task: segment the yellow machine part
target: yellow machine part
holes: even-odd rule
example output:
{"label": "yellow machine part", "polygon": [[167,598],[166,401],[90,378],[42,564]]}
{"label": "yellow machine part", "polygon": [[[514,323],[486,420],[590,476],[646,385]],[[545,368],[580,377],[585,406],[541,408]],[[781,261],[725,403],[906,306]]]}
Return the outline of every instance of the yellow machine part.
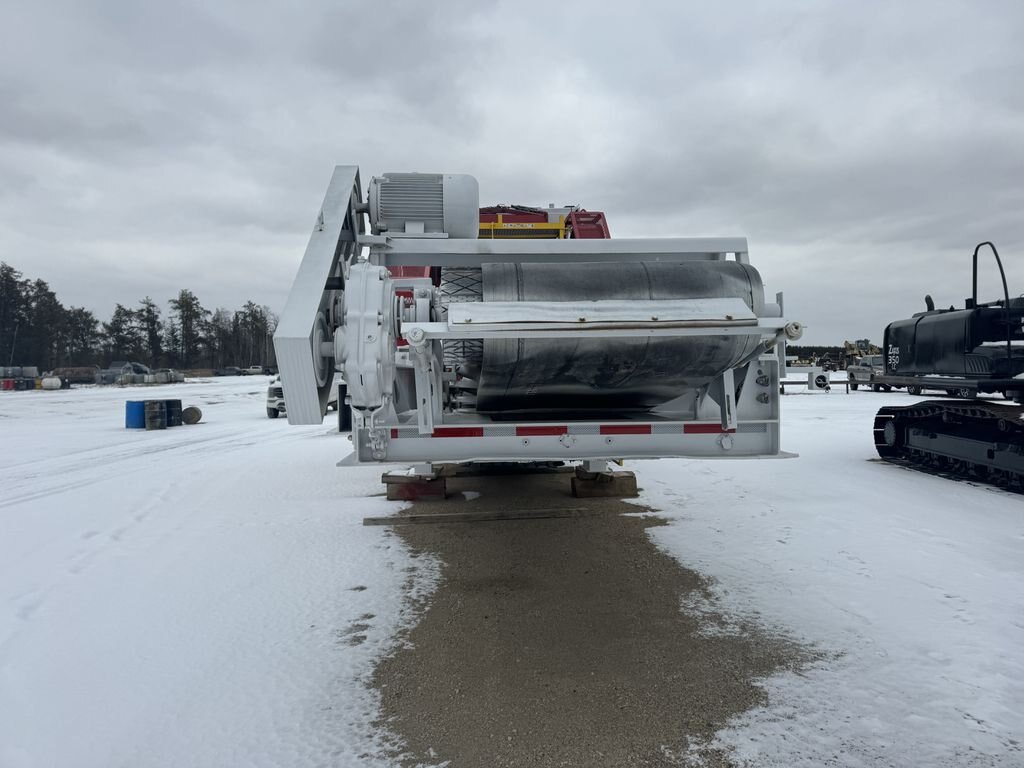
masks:
{"label": "yellow machine part", "polygon": [[504,222],[504,214],[497,214],[497,222],[480,222],[479,239],[488,239],[520,238],[541,239],[564,239],[567,235],[565,216],[559,216],[558,222],[546,223],[520,222]]}

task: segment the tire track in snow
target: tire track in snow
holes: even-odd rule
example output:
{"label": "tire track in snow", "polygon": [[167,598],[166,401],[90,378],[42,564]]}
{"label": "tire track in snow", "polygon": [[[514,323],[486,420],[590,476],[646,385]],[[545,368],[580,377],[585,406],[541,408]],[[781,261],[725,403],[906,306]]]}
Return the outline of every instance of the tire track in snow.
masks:
{"label": "tire track in snow", "polygon": [[[201,438],[177,439],[173,442],[146,446],[137,441],[118,448],[102,447],[42,461],[17,465],[3,470],[5,494],[0,501],[0,509],[66,492],[130,474],[135,464],[171,452],[202,458],[212,453],[222,453],[227,449],[243,449],[256,445],[251,432],[233,431]],[[281,435],[276,442],[285,442],[306,437],[302,434]],[[15,473],[10,470],[31,465],[32,472]],[[61,478],[48,481],[44,488],[39,488],[40,477]],[[20,492],[24,488],[34,488]]]}

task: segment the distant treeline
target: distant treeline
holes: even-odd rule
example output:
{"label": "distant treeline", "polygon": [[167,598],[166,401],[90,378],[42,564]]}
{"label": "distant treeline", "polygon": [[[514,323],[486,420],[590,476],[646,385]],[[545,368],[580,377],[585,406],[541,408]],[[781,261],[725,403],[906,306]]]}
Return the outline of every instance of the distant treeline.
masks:
{"label": "distant treeline", "polygon": [[64,307],[44,279],[24,279],[21,272],[0,261],[0,365],[38,366],[42,371],[67,366],[106,365],[115,360],[139,361],[152,367],[197,368],[214,368],[226,365],[275,365],[272,337],[278,319],[268,308],[249,301],[239,310],[217,309],[213,311],[204,308],[195,294],[185,288],[167,302],[170,311],[164,317],[159,306],[148,295],[133,307],[116,304],[109,322],[99,322],[91,311],[82,307]]}

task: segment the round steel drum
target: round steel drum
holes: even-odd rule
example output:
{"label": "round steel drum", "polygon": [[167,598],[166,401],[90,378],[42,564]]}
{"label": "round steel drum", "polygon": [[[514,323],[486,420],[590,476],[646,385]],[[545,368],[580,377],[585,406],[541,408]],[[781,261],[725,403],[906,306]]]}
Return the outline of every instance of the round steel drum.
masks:
{"label": "round steel drum", "polygon": [[[476,410],[494,414],[545,414],[581,418],[648,411],[713,380],[755,351],[760,342],[757,336],[715,336],[663,338],[584,338],[488,340],[484,341]],[[563,301],[740,298],[758,315],[763,311],[764,297],[763,284],[757,271],[748,265],[730,261],[700,261],[677,264],[652,262],[567,264],[563,263],[483,264],[483,301]]]}

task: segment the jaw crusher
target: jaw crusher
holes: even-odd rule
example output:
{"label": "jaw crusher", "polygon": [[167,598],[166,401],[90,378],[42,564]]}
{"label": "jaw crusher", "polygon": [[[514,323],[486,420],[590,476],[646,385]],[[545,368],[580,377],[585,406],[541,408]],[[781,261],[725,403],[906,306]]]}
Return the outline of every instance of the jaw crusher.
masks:
{"label": "jaw crusher", "polygon": [[750,265],[746,238],[610,239],[604,217],[574,207],[553,210],[548,227],[523,235],[522,225],[494,213],[536,214],[546,209],[479,208],[478,182],[470,175],[391,172],[371,179],[364,198],[357,166],[336,167],[273,341],[293,424],[321,424],[335,371],[342,380],[343,409],[351,424],[352,455],[340,464],[402,463],[427,476],[445,463],[576,463],[594,473],[605,471],[610,460],[667,457],[741,458],[781,456],[779,362],[785,341],[800,338],[802,326],[783,317],[781,293],[769,303],[759,273]]}

